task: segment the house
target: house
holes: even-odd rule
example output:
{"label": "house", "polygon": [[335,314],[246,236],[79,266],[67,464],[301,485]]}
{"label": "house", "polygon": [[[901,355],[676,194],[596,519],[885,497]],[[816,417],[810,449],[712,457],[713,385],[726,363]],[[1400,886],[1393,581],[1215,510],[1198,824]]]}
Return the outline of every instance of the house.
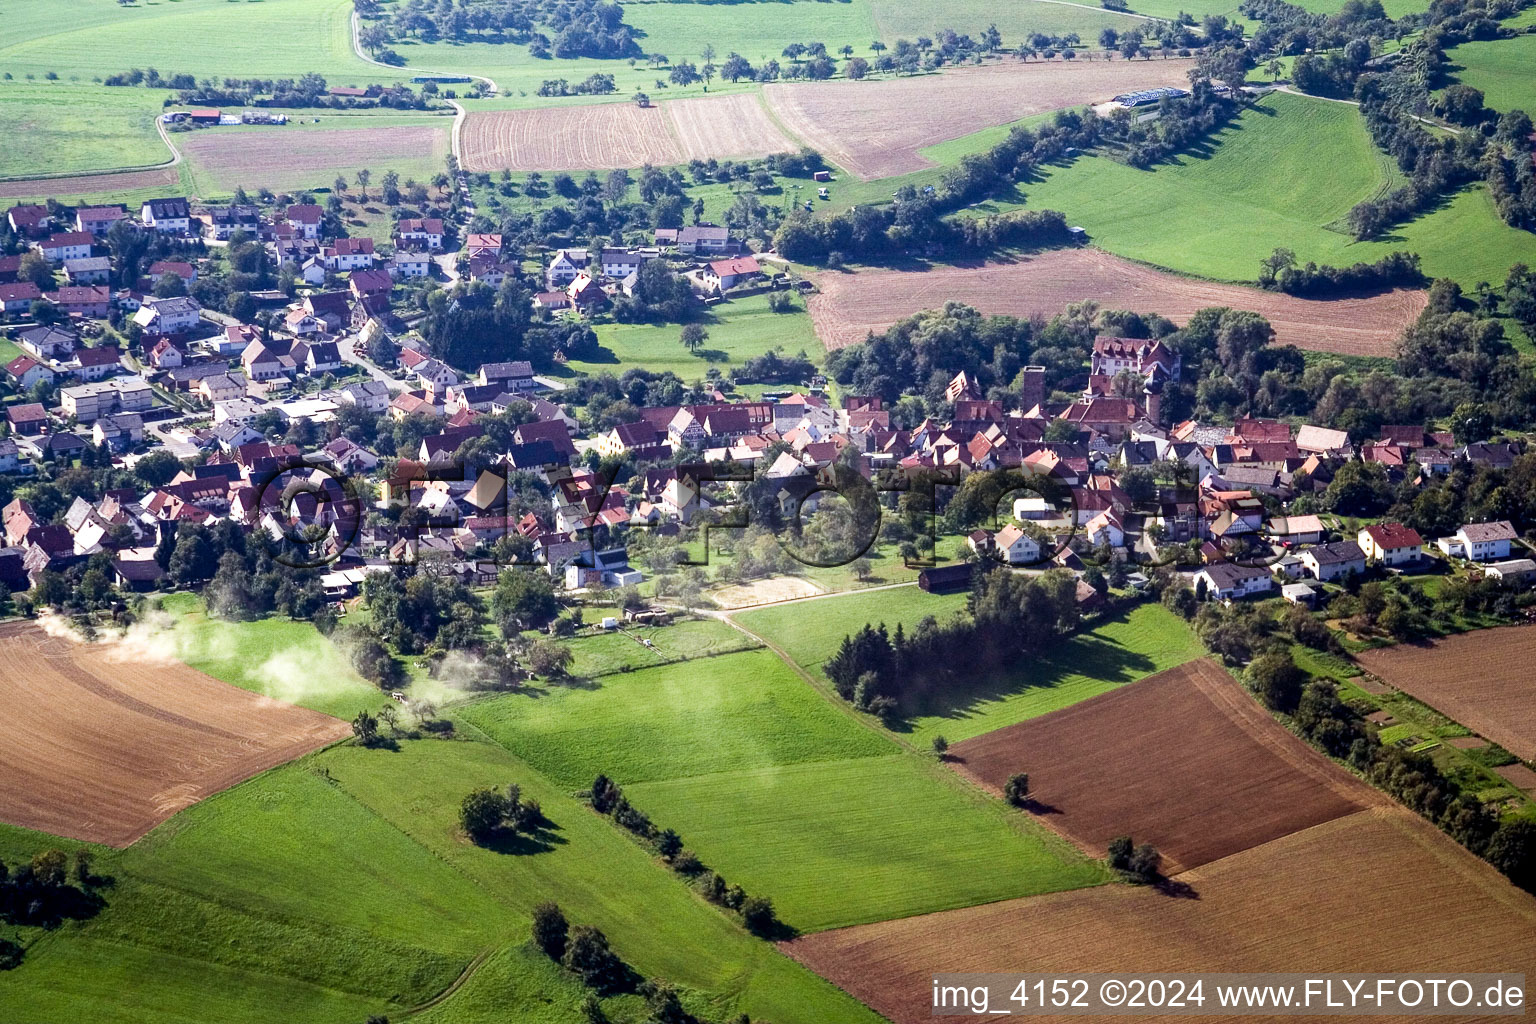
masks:
{"label": "house", "polygon": [[1316,590],[1306,583],[1295,582],[1282,585],[1281,596],[1286,602],[1310,608],[1314,606],[1317,595]]}
{"label": "house", "polygon": [[1275,584],[1272,575],[1265,569],[1228,562],[1219,562],[1205,567],[1194,575],[1193,584],[1198,594],[1203,591],[1206,596],[1221,600],[1232,600],[1273,592]]}
{"label": "house", "polygon": [[589,309],[606,304],[607,297],[603,290],[584,270],[566,287],[566,293],[572,305],[579,309]]}
{"label": "house", "polygon": [[1303,425],[1298,430],[1294,441],[1301,453],[1328,456],[1347,456],[1353,453],[1353,447],[1349,439],[1347,432],[1310,425]]}
{"label": "house", "polygon": [[110,314],[112,299],[110,288],[103,285],[70,285],[59,288],[45,297],[66,314],[92,318],[105,318]]}
{"label": "house", "polygon": [[500,385],[505,392],[520,392],[531,391],[537,388],[531,363],[525,359],[482,364],[478,376],[478,382],[483,385]]}
{"label": "house", "polygon": [[120,553],[112,558],[112,564],[114,571],[114,582],[120,589],[140,593],[152,591],[157,588],[168,575],[155,559],[151,548],[147,557],[127,557],[134,553],[131,549]]}
{"label": "house", "polygon": [[1383,523],[1365,527],[1357,533],[1357,542],[1370,564],[1379,564],[1390,567],[1416,563],[1420,559],[1423,540],[1416,530],[1398,523]]}
{"label": "house", "polygon": [[387,304],[393,285],[393,280],[385,270],[363,269],[352,272],[348,282],[349,289],[354,297],[360,301],[372,299],[383,299]]}
{"label": "house", "polygon": [[667,444],[666,433],[645,420],[619,424],[597,438],[596,449],[601,456],[615,456],[630,453],[653,453]]}
{"label": "house", "polygon": [[30,310],[31,304],[42,299],[42,293],[36,284],[30,281],[0,284],[0,313],[24,313]]}
{"label": "house", "polygon": [[160,260],[151,264],[148,271],[148,277],[153,281],[158,281],[164,276],[168,274],[181,278],[185,283],[189,284],[197,281],[197,270],[192,264],[184,261],[168,260]]}
{"label": "house", "polygon": [[1352,574],[1363,574],[1366,568],[1366,556],[1360,545],[1353,541],[1342,541],[1307,547],[1299,552],[1298,556],[1306,570],[1316,579],[1326,582],[1344,578]]}
{"label": "house", "polygon": [[1266,527],[1266,532],[1270,540],[1290,546],[1297,546],[1307,544],[1315,544],[1321,541],[1325,531],[1322,521],[1318,515],[1278,516],[1269,520]]}
{"label": "house", "polygon": [[1017,526],[1010,524],[997,532],[993,539],[994,548],[997,557],[1010,565],[1031,565],[1039,562],[1041,553],[1040,545],[1036,540]]}
{"label": "house", "polygon": [[444,222],[439,218],[402,218],[397,224],[394,237],[397,247],[439,250],[443,248]]}
{"label": "house", "polygon": [[428,277],[430,273],[431,259],[423,254],[410,252],[397,252],[390,262],[387,268],[392,277],[404,280]]}
{"label": "house", "polygon": [[311,294],[306,297],[301,305],[304,310],[323,324],[327,332],[336,333],[349,319],[349,303],[348,294],[345,290]]}
{"label": "house", "polygon": [[105,283],[109,281],[111,270],[111,260],[107,257],[86,257],[64,260],[64,273],[69,282],[76,285]]}
{"label": "house", "polygon": [[144,433],[142,417],[132,413],[103,416],[96,420],[92,429],[93,440],[98,446],[106,444],[115,452],[123,452],[142,442]]}
{"label": "house", "polygon": [[1160,340],[1151,340],[1104,336],[1095,337],[1090,359],[1090,378],[1112,379],[1123,371],[1129,371],[1143,378],[1159,377],[1163,379],[1178,380],[1181,370],[1181,358]]}
{"label": "house", "polygon": [[23,330],[16,335],[16,342],[20,348],[40,360],[67,359],[72,353],[77,343],[77,336],[73,332],[57,326],[40,326]]}
{"label": "house", "polygon": [[1518,535],[1509,521],[1497,521],[1492,523],[1470,524],[1463,525],[1453,536],[1437,539],[1436,544],[1447,555],[1483,562],[1504,560],[1509,557],[1511,543]]}
{"label": "house", "polygon": [[338,345],[330,341],[318,341],[303,344],[302,360],[300,357],[300,345],[295,345],[293,350],[296,364],[302,365],[305,372],[311,374],[321,374],[339,369],[343,364]]}
{"label": "house", "polygon": [[705,283],[717,289],[722,293],[761,276],[761,267],[753,256],[747,256],[711,262],[702,276]]}
{"label": "house", "polygon": [[600,253],[598,261],[602,276],[610,280],[622,280],[637,272],[644,261],[644,257],[634,251],[623,248],[603,248]]}
{"label": "house", "polygon": [[511,263],[502,262],[497,256],[481,255],[471,259],[468,264],[468,278],[472,281],[480,282],[491,288],[499,288],[509,276],[516,272],[516,266]]}
{"label": "house", "polygon": [[25,236],[41,234],[48,229],[52,221],[52,216],[46,206],[31,204],[19,204],[7,210],[7,222],[15,233]]}
{"label": "house", "polygon": [[327,325],[301,307],[287,312],[284,317],[284,329],[297,337],[304,337],[325,333]]}
{"label": "house", "polygon": [[356,406],[370,413],[381,414],[389,408],[391,395],[388,385],[379,380],[369,380],[358,383],[348,384],[338,392],[339,404]]}
{"label": "house", "polygon": [[555,253],[546,269],[545,276],[547,287],[551,290],[562,290],[572,282],[584,271],[589,262],[588,252],[584,249],[561,249]]}
{"label": "house", "polygon": [[327,275],[325,263],[319,255],[307,257],[301,264],[298,276],[306,285],[319,286],[325,282]]}
{"label": "house", "polygon": [[255,340],[248,345],[241,356],[241,362],[246,378],[251,381],[264,382],[287,377],[291,366],[285,364],[281,357],[284,353],[260,340]]}
{"label": "house", "polygon": [[1524,588],[1536,580],[1536,562],[1529,558],[1524,558],[1496,562],[1487,566],[1485,572],[1488,577],[1499,580],[1509,586]]}
{"label": "house", "polygon": [[145,227],[162,233],[175,234],[185,234],[189,232],[191,220],[189,204],[185,198],[166,198],[150,200],[142,204],[140,214],[141,221]]}
{"label": "house", "polygon": [[121,370],[121,351],[112,345],[76,348],[73,361],[74,372],[82,381],[91,382],[113,376]]}
{"label": "house", "polygon": [[348,473],[366,473],[376,468],[380,461],[378,457],[366,449],[344,437],[338,437],[321,449],[321,455],[342,471]]}
{"label": "house", "polygon": [[348,272],[361,269],[372,269],[374,262],[374,242],[372,238],[337,238],[333,245],[322,250],[321,256],[327,268],[334,272]]}
{"label": "house", "polygon": [[28,355],[22,355],[5,364],[4,370],[18,391],[27,391],[40,381],[52,380],[56,375],[50,367]]}
{"label": "house", "polygon": [[481,256],[489,256],[499,262],[502,253],[503,243],[502,235],[495,233],[469,233],[464,246],[464,253],[471,260]]}
{"label": "house", "polygon": [[247,392],[246,379],[243,374],[217,373],[205,377],[199,382],[196,391],[203,400],[210,404],[235,400],[243,398]]}
{"label": "house", "polygon": [[60,393],[62,413],[67,417],[74,417],[79,423],[92,423],[102,416],[118,412],[142,412],[152,407],[153,391],[147,382],[137,377],[122,377],[64,388]]}
{"label": "house", "polygon": [[192,332],[200,323],[202,308],[198,302],[189,296],[177,296],[168,298],[145,298],[132,320],[149,333],[164,334],[186,334]]}
{"label": "house", "polygon": [[39,434],[47,424],[47,414],[44,406],[39,403],[27,403],[10,406],[6,411],[6,418],[12,434],[27,436]]}
{"label": "house", "polygon": [[1084,535],[1088,541],[1096,546],[1106,545],[1111,548],[1119,548],[1124,546],[1125,536],[1123,521],[1112,507],[1101,512],[1085,525]]}
{"label": "house", "polygon": [[691,255],[720,255],[731,251],[734,247],[727,228],[710,225],[697,225],[683,228],[678,231],[676,244],[679,251]]}
{"label": "house", "polygon": [[76,209],[75,224],[77,231],[88,232],[97,236],[105,235],[116,222],[127,218],[126,210],[120,206],[106,206],[102,207],[80,207]]}
{"label": "house", "polygon": [[324,211],[318,204],[298,204],[289,206],[284,216],[284,223],[296,233],[298,237],[308,240],[319,239],[324,219]]}
{"label": "house", "polygon": [[22,467],[19,448],[15,441],[9,438],[0,438],[0,474],[18,472]]}
{"label": "house", "polygon": [[261,231],[261,217],[259,208],[252,205],[233,205],[205,207],[195,218],[203,224],[202,233],[205,238],[217,241],[228,241],[237,231],[256,237]]}
{"label": "house", "polygon": [[69,260],[91,257],[96,237],[89,232],[62,232],[51,235],[47,238],[36,243],[36,247],[44,258],[54,263],[63,263]]}

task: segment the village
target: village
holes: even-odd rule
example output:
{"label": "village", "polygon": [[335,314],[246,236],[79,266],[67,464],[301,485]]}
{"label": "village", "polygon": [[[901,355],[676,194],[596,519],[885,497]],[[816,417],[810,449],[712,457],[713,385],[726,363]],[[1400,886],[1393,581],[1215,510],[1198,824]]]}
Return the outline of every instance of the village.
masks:
{"label": "village", "polygon": [[[124,589],[156,589],[167,575],[156,554],[183,523],[231,522],[284,545],[303,528],[319,555],[328,597],[355,595],[365,573],[409,561],[480,584],[493,582],[511,537],[520,560],[539,565],[573,592],[642,583],[625,550],[629,530],[717,522],[751,480],[767,482],[787,523],[815,514],[836,465],[872,482],[932,472],[958,487],[970,473],[1015,473],[1038,493],[1004,503],[991,528],[968,530],[950,565],[924,569],[923,589],[968,587],[975,560],[1035,571],[1054,565],[1136,588],[1153,566],[1177,567],[1203,600],[1275,596],[1313,607],[1335,586],[1372,574],[1444,571],[1450,559],[1509,586],[1528,587],[1536,569],[1509,522],[1468,523],[1449,536],[1426,538],[1405,525],[1290,511],[1324,491],[1347,463],[1379,465],[1392,482],[1446,474],[1458,463],[1507,467],[1522,450],[1518,443],[1469,443],[1413,426],[1389,426],[1359,445],[1343,430],[1245,418],[1229,426],[1166,421],[1162,390],[1182,374],[1181,358],[1160,341],[1099,335],[1077,395],[1047,394],[1045,367],[1024,367],[1013,401],[988,398],[962,371],[944,394],[952,417],[895,428],[881,397],[831,393],[821,378],[753,400],[733,396],[728,380],[700,386],[689,404],[636,408],[634,418],[601,426],[525,358],[458,369],[433,356],[407,320],[409,288],[434,276],[495,289],[526,272],[496,234],[468,234],[460,245],[440,218],[401,218],[387,255],[371,239],[328,236],[323,207],[294,203],[265,217],[256,205],[200,206],[169,197],[128,209],[13,206],[6,221],[64,282],[44,291],[8,256],[0,291],[18,355],[7,363],[0,474],[55,477],[73,465],[133,467],[147,458],[172,468],[153,487],[112,489],[91,502],[77,495],[61,520],[18,497],[5,507],[0,579],[14,592],[106,551]],[[702,300],[790,284],[719,226],[657,230],[651,247],[558,248],[541,267],[529,317],[580,317],[634,293],[647,262],[661,266]],[[258,310],[248,321],[200,305],[184,286],[195,283],[206,252],[242,244],[292,275],[292,291],[253,291]],[[137,286],[115,288],[103,237],[116,229],[172,240],[189,255],[152,261]],[[378,423],[413,424],[408,447],[368,445]],[[1098,600],[1104,588],[1080,584],[1085,603]],[[287,492],[294,477],[306,483],[299,501]]]}

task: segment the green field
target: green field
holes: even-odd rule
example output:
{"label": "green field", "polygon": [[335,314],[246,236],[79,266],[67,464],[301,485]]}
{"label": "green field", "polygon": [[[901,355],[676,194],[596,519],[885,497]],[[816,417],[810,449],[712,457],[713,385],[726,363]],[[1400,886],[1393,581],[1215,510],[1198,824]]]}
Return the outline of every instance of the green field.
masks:
{"label": "green field", "polygon": [[568,369],[585,373],[611,372],[617,374],[636,366],[656,373],[671,371],[686,381],[701,379],[709,367],[735,365],[776,348],[791,356],[803,351],[818,364],[823,350],[801,300],[796,299],[797,313],[774,313],[768,309],[766,293],[731,300],[709,308],[702,321],[710,336],[695,354],[679,343],[680,324],[659,325],[606,323],[595,325],[603,356],[594,360],[571,360]]}
{"label": "green field", "polygon": [[[1041,32],[1051,35],[1079,34],[1085,43],[1095,46],[1099,31],[1108,25],[1125,32],[1145,23],[1139,19],[1101,9],[1083,9],[1097,5],[1076,6],[1027,0],[1003,4],[983,0],[868,0],[882,40],[890,44],[901,38],[915,39],[921,35],[932,37],[940,30],[948,28],[977,37],[990,25],[997,25],[1005,46],[1015,46],[1030,33]],[[1151,14],[1143,11],[1133,3],[1132,8],[1138,13]]]}
{"label": "green field", "polygon": [[550,687],[536,698],[517,693],[474,704],[462,711],[464,717],[557,783],[572,788],[587,786],[603,772],[622,784],[752,768],[890,754],[895,746],[834,708],[771,652],[759,650],[702,659],[684,665],[659,667],[605,676],[594,687]]}
{"label": "green field", "polygon": [[1021,186],[1016,195],[978,206],[978,213],[1026,206],[1062,210],[1071,222],[1085,226],[1096,244],[1119,255],[1185,273],[1221,280],[1252,281],[1260,261],[1278,245],[1292,248],[1300,259],[1338,265],[1377,260],[1392,250],[1419,252],[1428,275],[1452,277],[1469,289],[1481,280],[1501,281],[1511,263],[1536,260],[1536,235],[1503,225],[1481,186],[1472,187],[1379,241],[1360,243],[1332,226],[1357,202],[1394,185],[1394,167],[1372,146],[1353,106],[1280,93],[1269,97],[1221,134],[1217,143],[1153,170],[1138,170],[1103,157],[1085,157],[1066,167],[1048,168],[1041,181]]}
{"label": "green field", "polygon": [[196,669],[236,686],[349,720],[362,710],[376,710],[388,698],[354,672],[343,653],[309,623],[273,617],[247,622],[233,622],[208,617],[199,598],[189,594],[175,594],[163,599],[163,607],[170,617],[170,629],[156,634],[149,642],[167,647],[168,653]]}
{"label": "green field", "polygon": [[1041,830],[1027,830],[1019,816],[912,754],[758,769],[630,786],[625,793],[656,821],[675,829],[704,862],[750,892],[769,895],[783,920],[801,930],[819,930],[1094,884],[1103,878],[1102,869]]}
{"label": "green field", "polygon": [[153,126],[163,92],[144,89],[115,89],[58,82],[0,82],[0,133],[7,143],[0,155],[0,177],[75,172],[161,164],[172,158]]}
{"label": "green field", "polygon": [[[574,657],[570,672],[576,678],[589,678],[745,650],[759,646],[755,641],[717,619],[683,620],[663,627],[626,625],[624,632],[602,633],[573,640],[569,645]],[[649,648],[636,641],[635,637],[650,640],[653,646]]]}
{"label": "green field", "polygon": [[817,600],[813,602],[776,606],[736,613],[732,617],[746,628],[783,650],[790,659],[806,670],[819,673],[820,666],[835,654],[843,638],[868,623],[885,623],[892,632],[899,623],[909,631],[924,617],[930,615],[942,621],[965,607],[968,595],[964,593],[940,595],[929,594],[914,586]]}
{"label": "green field", "polygon": [[21,79],[30,74],[40,79],[48,72],[88,79],[138,67],[155,67],[164,75],[187,71],[199,77],[296,77],[312,71],[337,81],[395,81],[399,76],[360,61],[351,49],[349,0],[144,0],[127,7],[108,0],[76,0],[65,7],[54,0],[7,0],[4,40],[0,45],[0,69]]}
{"label": "green field", "polygon": [[[476,739],[408,741],[397,751],[336,748],[269,773],[183,812],[125,852],[99,850],[97,872],[115,878],[99,917],[51,933],[25,930],[29,948],[24,964],[0,976],[5,1021],[26,1024],[91,1019],[109,1024],[269,1024],[274,1019],[357,1024],[371,1013],[401,1014],[443,990],[482,953],[493,953],[462,988],[425,1018],[441,1024],[503,1019],[510,998],[519,1016],[535,1024],[577,1024],[582,989],[525,947],[530,907],[556,896],[574,921],[598,924],[623,956],[646,976],[662,976],[698,992],[690,1001],[711,1008],[712,1017],[747,1011],[757,1020],[874,1022],[877,1018],[694,896],[646,852],[495,744]],[[521,784],[555,824],[544,840],[519,852],[494,852],[469,845],[455,831],[461,797],[478,785]],[[10,864],[46,847],[76,844],[0,826],[0,854]],[[494,999],[503,999],[501,1018],[489,1018]]]}
{"label": "green field", "polygon": [[1462,68],[1456,75],[1459,81],[1482,90],[1488,107],[1501,111],[1521,109],[1531,112],[1536,108],[1536,36],[1526,34],[1510,39],[1467,42],[1446,52],[1449,62]]}

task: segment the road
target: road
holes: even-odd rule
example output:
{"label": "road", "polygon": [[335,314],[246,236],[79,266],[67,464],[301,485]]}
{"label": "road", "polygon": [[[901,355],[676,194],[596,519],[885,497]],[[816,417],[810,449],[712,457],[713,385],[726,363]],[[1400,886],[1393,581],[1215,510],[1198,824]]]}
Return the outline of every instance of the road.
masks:
{"label": "road", "polygon": [[373,379],[385,383],[392,393],[399,393],[409,390],[406,382],[397,379],[378,367],[358,352],[356,346],[359,336],[355,334],[345,334],[336,339],[338,352],[343,362],[359,367]]}

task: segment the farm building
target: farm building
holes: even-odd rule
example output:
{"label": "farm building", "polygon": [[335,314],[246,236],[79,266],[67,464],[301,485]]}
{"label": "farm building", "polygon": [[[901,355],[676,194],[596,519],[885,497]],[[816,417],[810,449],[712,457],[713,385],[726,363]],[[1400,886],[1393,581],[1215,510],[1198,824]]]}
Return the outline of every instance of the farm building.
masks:
{"label": "farm building", "polygon": [[1511,586],[1525,587],[1536,579],[1536,562],[1528,558],[1523,558],[1496,562],[1488,565],[1486,571],[1488,577],[1499,580]]}
{"label": "farm building", "polygon": [[919,586],[922,591],[933,593],[945,593],[971,589],[974,567],[969,564],[952,565],[925,569],[919,573]]}

